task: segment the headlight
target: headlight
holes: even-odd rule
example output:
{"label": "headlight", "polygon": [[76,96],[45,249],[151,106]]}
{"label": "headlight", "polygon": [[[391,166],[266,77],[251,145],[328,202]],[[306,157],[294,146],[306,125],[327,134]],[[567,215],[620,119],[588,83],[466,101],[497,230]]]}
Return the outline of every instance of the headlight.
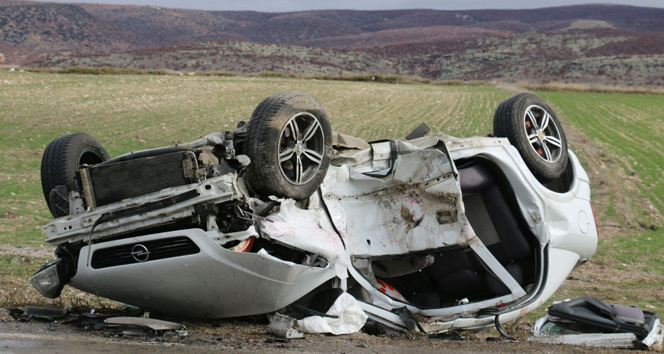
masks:
{"label": "headlight", "polygon": [[48,298],[55,298],[59,296],[67,280],[62,279],[65,273],[64,268],[64,263],[62,258],[58,258],[58,259],[42,266],[42,268],[35,273],[30,279],[30,283],[44,296]]}

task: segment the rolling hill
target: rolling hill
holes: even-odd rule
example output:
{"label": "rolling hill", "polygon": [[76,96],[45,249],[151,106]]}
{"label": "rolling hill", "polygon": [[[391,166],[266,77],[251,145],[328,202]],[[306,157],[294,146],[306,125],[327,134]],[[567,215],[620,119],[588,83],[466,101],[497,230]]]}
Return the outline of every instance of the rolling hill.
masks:
{"label": "rolling hill", "polygon": [[371,73],[411,75],[434,79],[488,80],[493,79],[613,83],[664,86],[664,9],[646,8],[618,5],[583,5],[524,10],[482,10],[460,11],[417,10],[365,11],[335,10],[277,13],[186,10],[147,6],[42,3],[0,0],[0,63],[37,66],[70,66],[74,65],[159,68],[182,70],[224,70],[244,72],[269,71],[310,74],[315,73],[346,74]]}

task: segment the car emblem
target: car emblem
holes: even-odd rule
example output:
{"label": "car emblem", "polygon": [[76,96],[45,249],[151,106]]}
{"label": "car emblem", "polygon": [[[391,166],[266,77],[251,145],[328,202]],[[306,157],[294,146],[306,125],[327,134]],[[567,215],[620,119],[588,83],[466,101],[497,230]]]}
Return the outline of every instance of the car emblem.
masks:
{"label": "car emblem", "polygon": [[138,262],[146,262],[149,258],[150,253],[146,246],[142,244],[137,244],[133,246],[133,247],[130,254],[131,254],[134,259]]}

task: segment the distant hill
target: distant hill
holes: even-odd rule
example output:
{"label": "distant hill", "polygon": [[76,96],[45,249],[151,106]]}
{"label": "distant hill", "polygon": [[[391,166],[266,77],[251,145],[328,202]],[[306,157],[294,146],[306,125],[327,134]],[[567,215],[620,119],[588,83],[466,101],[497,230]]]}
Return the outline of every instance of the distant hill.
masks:
{"label": "distant hill", "polygon": [[102,21],[79,6],[63,4],[50,4],[20,3],[13,5],[0,5],[0,51],[5,52],[5,56],[9,62],[24,63],[31,62],[37,54],[63,52],[88,53],[105,53],[135,48],[140,36],[136,34],[125,30],[109,22]]}
{"label": "distant hill", "polygon": [[519,79],[539,81],[556,80],[651,85],[664,85],[664,9],[646,8],[618,5],[583,5],[524,10],[482,10],[460,11],[415,10],[365,11],[334,10],[278,13],[185,10],[148,6],[37,3],[33,2],[0,0],[0,63],[38,66],[99,65],[198,70],[271,71],[306,73],[373,73],[413,75],[437,79]]}

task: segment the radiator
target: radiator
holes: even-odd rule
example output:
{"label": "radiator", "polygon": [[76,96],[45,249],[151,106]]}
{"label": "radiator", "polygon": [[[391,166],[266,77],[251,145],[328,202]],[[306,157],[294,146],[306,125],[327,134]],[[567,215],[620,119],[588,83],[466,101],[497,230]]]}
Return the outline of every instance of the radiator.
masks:
{"label": "radiator", "polygon": [[139,158],[131,160],[93,166],[79,171],[85,201],[88,206],[100,206],[162,190],[166,188],[184,185],[195,182],[194,174],[191,167],[196,166],[195,155],[187,151],[180,151],[155,156]]}

